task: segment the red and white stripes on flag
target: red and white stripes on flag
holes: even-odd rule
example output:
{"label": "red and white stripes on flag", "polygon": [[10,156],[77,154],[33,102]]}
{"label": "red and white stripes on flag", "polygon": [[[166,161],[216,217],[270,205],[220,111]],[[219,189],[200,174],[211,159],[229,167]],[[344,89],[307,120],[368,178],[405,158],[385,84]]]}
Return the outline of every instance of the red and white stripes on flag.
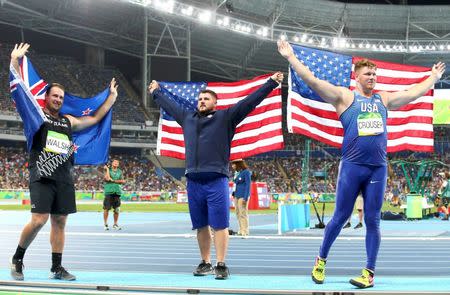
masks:
{"label": "red and white stripes on flag", "polygon": [[[388,111],[387,127],[388,135],[387,152],[395,152],[406,150],[425,152],[432,152],[434,144],[433,123],[433,89],[431,89],[425,95],[406,105],[396,110]],[[335,110],[331,104],[307,98],[292,90],[292,80],[290,71],[287,112],[287,124],[289,132],[302,134],[335,147],[341,147],[344,132]],[[405,90],[428,78],[431,73],[430,68],[372,60],[377,66],[377,82],[375,91],[400,91]],[[356,84],[354,70],[354,64],[362,57],[352,57],[350,90],[354,90]]]}
{"label": "red and white stripes on flag", "polygon": [[[284,148],[282,125],[282,117],[281,86],[277,86],[237,127],[231,145],[231,149],[230,160],[249,157],[258,154],[278,149]],[[235,104],[256,90],[266,82],[270,75],[265,75],[249,80],[245,80],[234,82],[212,82],[206,84],[206,88],[214,91],[218,94],[217,110],[225,109]],[[167,120],[161,114],[159,125],[157,145],[157,154],[180,159],[185,159],[185,154],[183,133],[181,127],[173,120]]]}

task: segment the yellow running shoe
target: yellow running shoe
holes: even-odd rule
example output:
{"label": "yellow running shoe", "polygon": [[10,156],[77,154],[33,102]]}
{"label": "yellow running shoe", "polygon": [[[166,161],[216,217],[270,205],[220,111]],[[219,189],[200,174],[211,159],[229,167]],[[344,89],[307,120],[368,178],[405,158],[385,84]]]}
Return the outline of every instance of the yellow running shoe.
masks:
{"label": "yellow running shoe", "polygon": [[374,273],[371,271],[365,268],[362,271],[362,272],[361,276],[355,278],[350,280],[349,282],[353,285],[359,288],[369,288],[374,286]]}
{"label": "yellow running shoe", "polygon": [[317,284],[322,284],[325,278],[325,270],[326,260],[317,257],[315,261],[315,264],[312,271],[311,276],[313,281]]}

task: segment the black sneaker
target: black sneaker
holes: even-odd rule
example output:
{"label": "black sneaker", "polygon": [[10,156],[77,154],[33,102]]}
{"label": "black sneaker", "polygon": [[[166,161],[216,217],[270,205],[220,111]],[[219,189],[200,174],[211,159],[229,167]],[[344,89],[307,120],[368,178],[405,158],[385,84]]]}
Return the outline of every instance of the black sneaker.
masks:
{"label": "black sneaker", "polygon": [[52,270],[49,278],[51,279],[55,279],[68,281],[72,281],[76,280],[76,277],[65,270],[65,268],[61,266],[59,266]]}
{"label": "black sneaker", "polygon": [[351,223],[349,222],[347,222],[344,226],[343,228],[347,228],[351,227]]}
{"label": "black sneaker", "polygon": [[24,280],[23,269],[24,268],[23,261],[22,259],[11,259],[10,271],[11,275],[14,280],[20,280],[20,281]]}
{"label": "black sneaker", "polygon": [[358,229],[363,227],[362,223],[358,223],[354,228],[354,229]]}
{"label": "black sneaker", "polygon": [[209,275],[214,273],[214,269],[211,263],[206,263],[203,259],[202,261],[197,267],[194,271],[193,274],[195,276],[204,276]]}
{"label": "black sneaker", "polygon": [[229,270],[227,266],[222,262],[218,262],[215,268],[215,272],[216,276],[215,279],[218,280],[224,280],[228,278],[229,276]]}

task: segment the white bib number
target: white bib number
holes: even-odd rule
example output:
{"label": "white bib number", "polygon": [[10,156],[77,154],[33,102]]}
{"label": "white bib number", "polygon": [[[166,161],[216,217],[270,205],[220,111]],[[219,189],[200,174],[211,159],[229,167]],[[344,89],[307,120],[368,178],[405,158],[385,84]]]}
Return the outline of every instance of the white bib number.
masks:
{"label": "white bib number", "polygon": [[71,144],[71,143],[67,135],[53,131],[48,131],[47,136],[45,150],[53,153],[60,154],[67,154],[69,151]]}
{"label": "white bib number", "polygon": [[357,121],[358,133],[359,136],[371,136],[380,134],[384,132],[384,127],[382,117],[380,113],[371,113],[367,112],[365,113],[361,113],[358,117]]}

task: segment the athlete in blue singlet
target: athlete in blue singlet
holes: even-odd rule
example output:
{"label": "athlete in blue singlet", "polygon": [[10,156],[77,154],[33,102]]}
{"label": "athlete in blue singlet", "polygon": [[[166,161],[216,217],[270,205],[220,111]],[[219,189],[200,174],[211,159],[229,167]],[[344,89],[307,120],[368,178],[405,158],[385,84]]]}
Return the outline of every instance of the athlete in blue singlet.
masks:
{"label": "athlete in blue singlet", "polygon": [[336,205],[334,215],[326,227],[322,244],[312,272],[312,278],[315,283],[322,284],[325,278],[325,264],[330,248],[351,214],[357,195],[361,192],[364,199],[364,218],[366,225],[366,241],[367,263],[360,276],[350,280],[350,283],[360,288],[367,288],[374,286],[374,271],[381,238],[379,229],[380,217],[387,177],[387,164],[386,157],[387,135],[386,122],[388,109],[396,109],[424,95],[442,76],[445,70],[445,64],[441,62],[434,65],[428,78],[406,90],[395,92],[380,92],[376,94],[373,92],[376,82],[376,64],[366,59],[357,62],[354,69],[356,86],[353,92],[347,88],[335,86],[314,76],[312,72],[297,59],[291,46],[285,41],[278,41],[278,52],[289,61],[291,66],[306,84],[319,94],[321,98],[335,107],[344,129],[344,136],[342,148],[342,157],[339,168],[336,193]]}

